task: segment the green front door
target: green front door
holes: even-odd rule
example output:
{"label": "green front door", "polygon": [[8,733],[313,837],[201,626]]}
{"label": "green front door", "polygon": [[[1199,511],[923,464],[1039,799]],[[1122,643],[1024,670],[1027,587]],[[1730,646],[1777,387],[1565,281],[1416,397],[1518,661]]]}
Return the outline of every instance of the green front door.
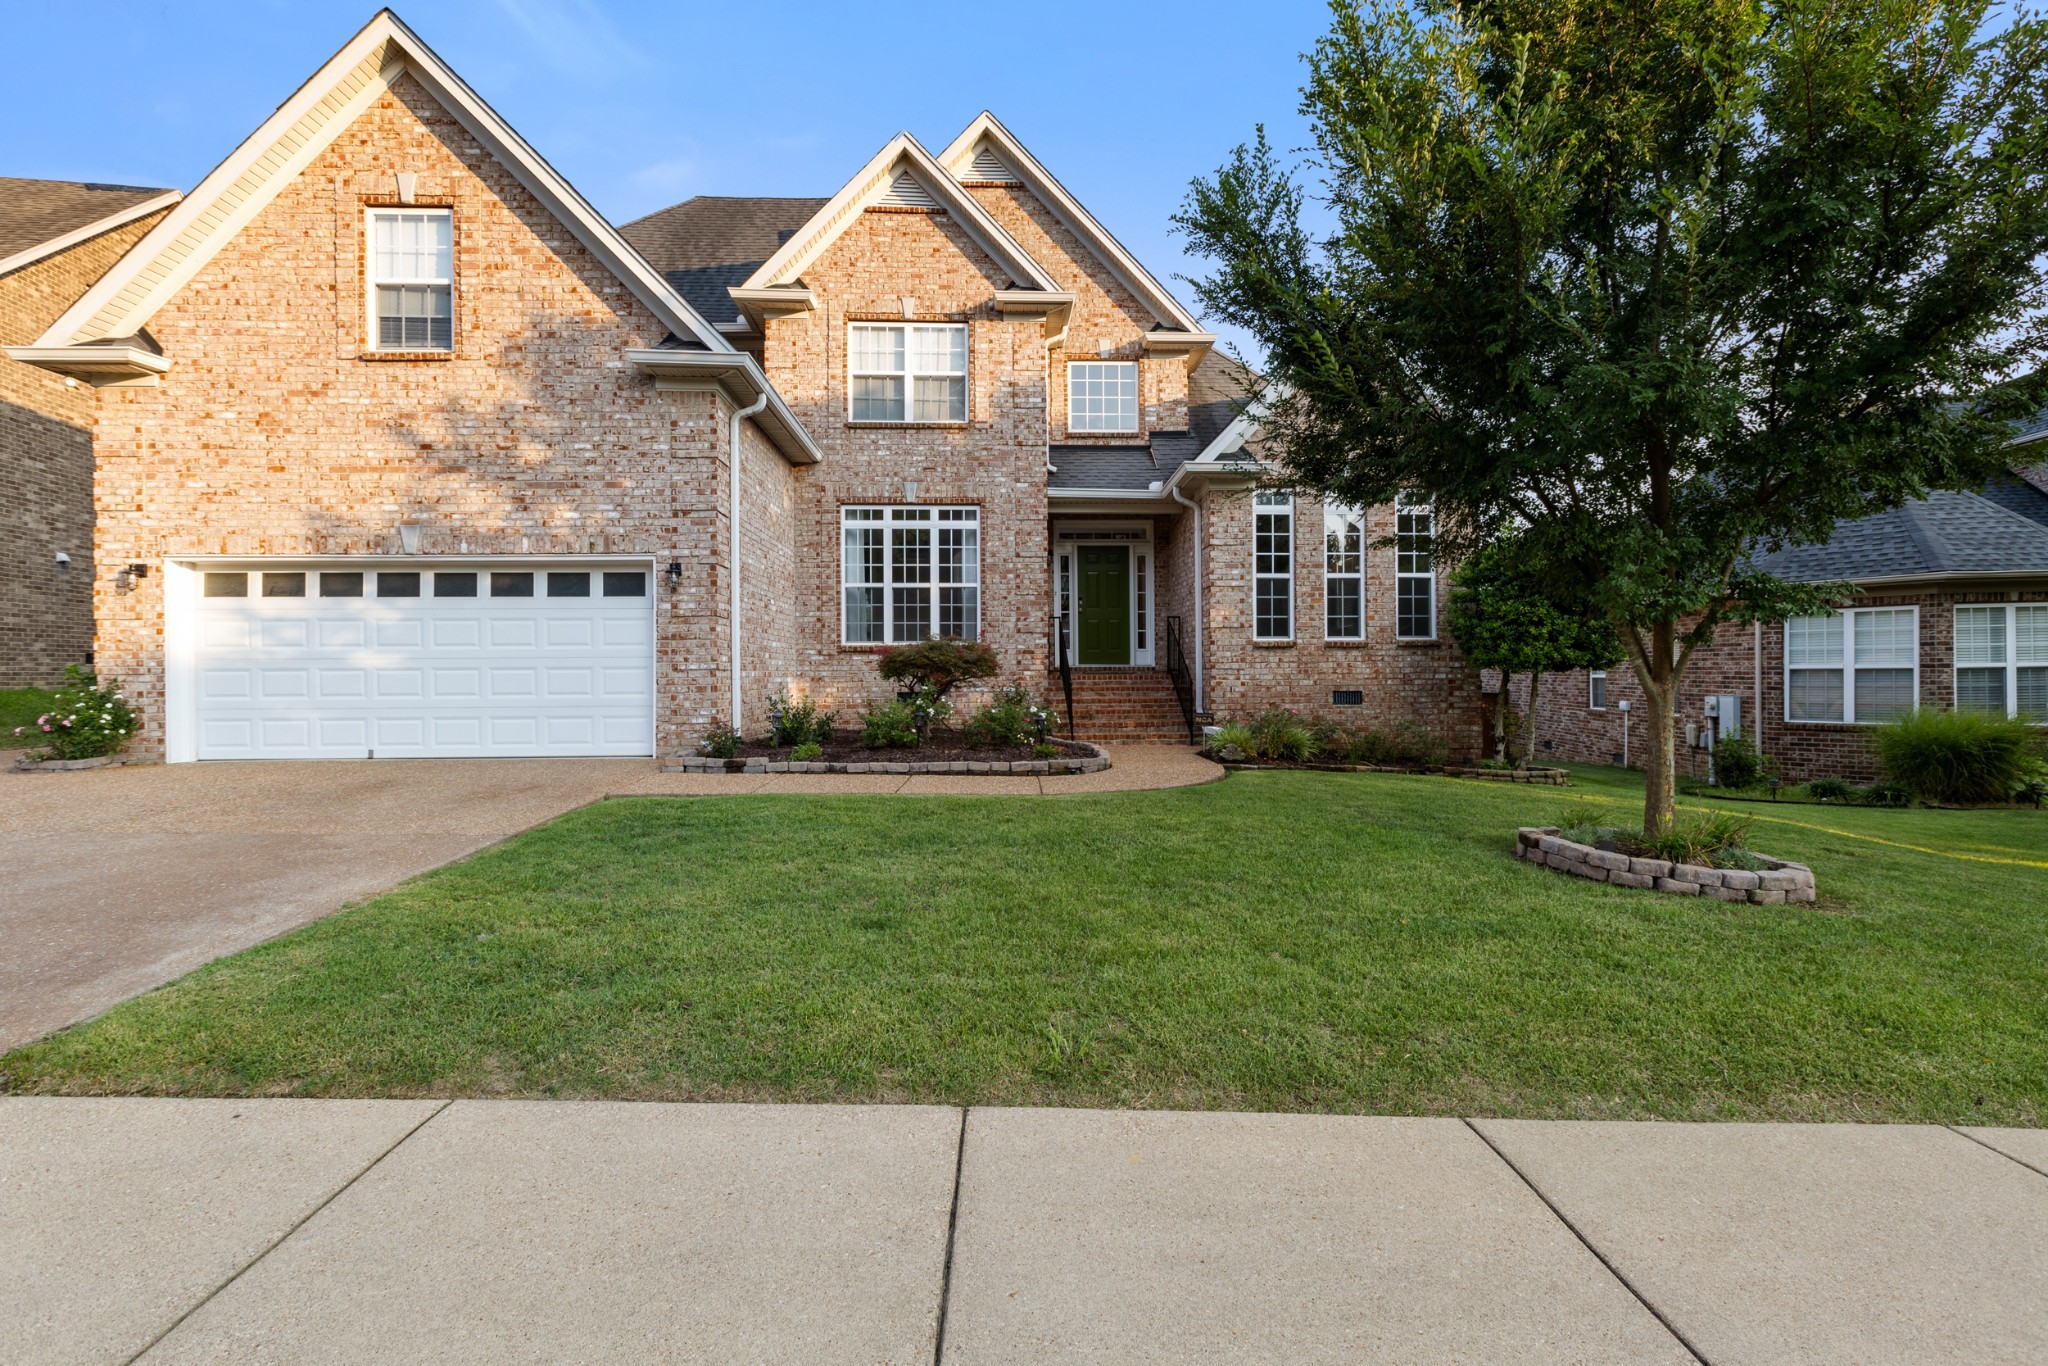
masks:
{"label": "green front door", "polygon": [[1131,661],[1130,600],[1130,556],[1128,547],[1115,545],[1096,546],[1082,545],[1076,548],[1080,604],[1076,647],[1078,662],[1083,665],[1128,665]]}

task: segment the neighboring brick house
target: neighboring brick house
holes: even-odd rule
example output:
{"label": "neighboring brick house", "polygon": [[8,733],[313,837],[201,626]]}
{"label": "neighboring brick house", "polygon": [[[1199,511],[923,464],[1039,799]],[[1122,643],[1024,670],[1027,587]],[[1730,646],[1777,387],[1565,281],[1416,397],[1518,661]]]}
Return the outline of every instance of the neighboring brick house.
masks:
{"label": "neighboring brick house", "polygon": [[615,230],[387,10],[379,15],[41,338],[11,355],[97,387],[98,657],[143,710],[137,750],[172,758],[684,753],[716,722],[758,732],[775,689],[815,695],[843,711],[888,693],[872,667],[881,648],[937,632],[987,640],[1011,678],[1048,693],[1067,641],[1084,734],[1185,738],[1181,693],[1201,712],[1240,717],[1277,703],[1369,724],[1424,723],[1464,754],[1480,739],[1477,680],[1436,637],[1441,572],[1430,562],[1427,508],[1350,513],[1257,490],[1242,371],[1211,353],[1214,339],[993,117],[983,114],[937,155],[901,134],[827,199],[696,199]]}
{"label": "neighboring brick house", "polygon": [[[2048,413],[2017,434],[2013,473],[1978,492],[1940,492],[1891,511],[1840,523],[1827,544],[1789,548],[1760,558],[1759,565],[1793,582],[1851,582],[1861,590],[1836,615],[1767,626],[1726,626],[1689,661],[1677,704],[1680,772],[1708,773],[1706,742],[1709,698],[1737,698],[1738,725],[1791,782],[1828,776],[1868,782],[1880,776],[1869,727],[1907,707],[1972,708],[2048,722],[2048,465],[2025,464],[2048,443]],[[1633,764],[1643,739],[1641,691],[1625,663],[1604,674],[1547,675],[1538,694],[1538,754],[1585,762],[1619,762],[1628,743]],[[1526,707],[1526,686],[1515,688],[1517,706]]]}
{"label": "neighboring brick house", "polygon": [[[65,666],[90,661],[93,635],[93,392],[75,381],[0,355],[0,687],[45,686],[62,680]],[[31,343],[128,251],[179,198],[177,191],[105,184],[0,177],[0,345]]]}

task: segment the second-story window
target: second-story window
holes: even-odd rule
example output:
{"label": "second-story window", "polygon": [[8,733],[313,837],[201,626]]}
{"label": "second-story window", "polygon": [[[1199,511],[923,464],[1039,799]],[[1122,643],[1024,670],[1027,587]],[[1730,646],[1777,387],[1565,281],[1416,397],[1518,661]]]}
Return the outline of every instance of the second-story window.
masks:
{"label": "second-story window", "polygon": [[1138,365],[1134,362],[1071,362],[1068,367],[1069,391],[1068,430],[1073,432],[1134,433],[1138,431]]}
{"label": "second-story window", "polygon": [[369,214],[371,295],[374,347],[380,350],[411,351],[452,350],[452,214],[446,210],[374,210]]}
{"label": "second-story window", "polygon": [[966,421],[967,327],[963,324],[851,324],[849,334],[849,416],[853,422],[957,423]]}

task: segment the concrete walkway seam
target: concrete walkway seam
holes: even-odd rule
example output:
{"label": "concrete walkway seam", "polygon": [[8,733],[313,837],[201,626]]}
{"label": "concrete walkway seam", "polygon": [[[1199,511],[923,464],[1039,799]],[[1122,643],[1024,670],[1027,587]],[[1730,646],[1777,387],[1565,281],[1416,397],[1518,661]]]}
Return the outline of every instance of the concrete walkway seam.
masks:
{"label": "concrete walkway seam", "polygon": [[2048,1178],[2048,1171],[2043,1169],[1952,1124],[1942,1126],[1964,1138],[1999,1155],[2038,1175]]}
{"label": "concrete walkway seam", "polygon": [[127,1359],[125,1366],[133,1366],[180,1326],[273,1252],[401,1146],[454,1103],[452,1098],[444,1101],[408,1129],[367,1163],[219,1284],[180,1314]]}
{"label": "concrete walkway seam", "polygon": [[1598,1261],[1671,1335],[1692,1358],[1703,1366],[1711,1366],[1705,1355],[1585,1234],[1529,1176],[1487,1135],[1468,1117],[1461,1122],[1503,1162]]}
{"label": "concrete walkway seam", "polygon": [[956,1246],[969,1107],[961,1107],[955,1172],[953,1181],[934,1341],[934,1366],[942,1366],[950,1295],[950,1286]]}

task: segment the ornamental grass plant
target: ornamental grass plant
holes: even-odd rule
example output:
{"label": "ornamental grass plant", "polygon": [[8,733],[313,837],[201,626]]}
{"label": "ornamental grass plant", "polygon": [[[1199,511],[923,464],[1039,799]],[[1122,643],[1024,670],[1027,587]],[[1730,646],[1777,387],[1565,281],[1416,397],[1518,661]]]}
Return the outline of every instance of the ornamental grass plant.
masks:
{"label": "ornamental grass plant", "polygon": [[2043,737],[2023,720],[1970,711],[1915,710],[1876,728],[1873,738],[1883,767],[1891,779],[1924,801],[1961,805],[2007,802],[2043,773]]}

